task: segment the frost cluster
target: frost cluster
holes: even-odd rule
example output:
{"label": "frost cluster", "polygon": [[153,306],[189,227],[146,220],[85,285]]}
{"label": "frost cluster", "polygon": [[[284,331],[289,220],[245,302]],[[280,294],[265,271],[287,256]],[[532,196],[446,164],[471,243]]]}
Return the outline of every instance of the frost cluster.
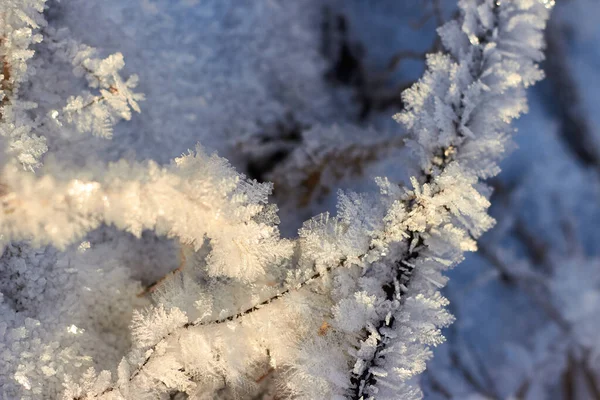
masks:
{"label": "frost cluster", "polygon": [[[178,84],[178,76],[160,76],[162,66],[173,54],[147,58],[156,68],[152,83],[128,73],[122,53],[107,54],[73,38],[71,30],[57,26],[58,14],[80,6],[79,1],[5,0],[0,3],[0,129],[3,156],[0,173],[0,242],[4,248],[0,264],[0,394],[7,398],[119,399],[168,398],[184,392],[191,398],[419,399],[422,395],[418,382],[433,347],[445,341],[440,329],[454,322],[440,290],[447,282],[444,272],[462,262],[464,252],[477,250],[476,240],[495,223],[487,212],[489,189],[482,181],[500,172],[497,164],[511,144],[511,121],[527,110],[525,90],[542,78],[543,31],[551,7],[541,0],[459,0],[459,16],[438,29],[444,50],[427,56],[424,76],[402,94],[403,110],[395,116],[414,156],[412,172],[404,183],[380,176],[374,192],[339,191],[336,216],[324,212],[304,222],[295,240],[281,237],[277,207],[268,201],[274,185],[253,180],[201,145],[166,163],[169,146],[152,161],[109,146],[109,140],[188,143],[194,136],[180,138],[151,113],[146,121],[155,131],[135,134],[118,130],[144,108],[144,100],[166,113],[173,99],[160,88]],[[399,145],[397,138],[370,128],[348,126],[346,116],[333,124],[331,114],[353,112],[315,77],[324,74],[326,64],[305,25],[311,0],[290,3],[280,1],[240,2],[239,7],[217,0],[207,1],[197,19],[206,25],[206,37],[175,37],[194,47],[222,40],[241,61],[227,70],[209,45],[196,59],[177,59],[192,71],[196,62],[210,79],[199,80],[198,112],[190,111],[189,129],[198,124],[218,135],[241,136],[239,150],[261,159],[275,141],[278,151],[297,140],[303,144],[287,149],[280,170],[267,170],[265,177],[291,192],[303,186],[300,201],[310,201],[319,183],[353,175],[347,170]],[[164,276],[150,285],[126,252],[169,254]],[[146,20],[173,27],[168,13],[185,12],[195,1],[164,1],[142,1]],[[256,133],[262,126],[278,126],[289,134],[286,140]],[[283,58],[275,67],[251,54],[266,51]],[[169,41],[149,26],[149,37]],[[164,260],[145,255],[150,266]],[[128,13],[115,6],[115,19]],[[151,237],[166,238],[153,247]],[[138,94],[137,85],[150,89]]]}

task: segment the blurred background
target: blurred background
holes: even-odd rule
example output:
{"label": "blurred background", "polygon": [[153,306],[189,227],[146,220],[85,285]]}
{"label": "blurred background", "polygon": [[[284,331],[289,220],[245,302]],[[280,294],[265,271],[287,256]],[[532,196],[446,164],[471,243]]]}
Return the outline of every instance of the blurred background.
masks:
{"label": "blurred background", "polygon": [[[403,145],[404,131],[391,117],[403,108],[400,93],[422,76],[425,54],[439,50],[435,29],[455,15],[456,0],[102,0],[51,0],[47,17],[50,27],[70,29],[73,36],[105,53],[123,52],[126,73],[139,75],[138,90],[146,95],[141,114],[117,125],[112,141],[91,137],[50,142],[51,150],[76,164],[92,157],[111,161],[120,158],[153,159],[163,164],[199,143],[219,153],[249,177],[275,183],[273,199],[280,209],[282,232],[292,238],[303,221],[323,211],[335,211],[337,189],[374,190],[373,177],[385,176],[402,181],[412,170],[412,161]],[[426,399],[600,399],[600,121],[600,0],[560,0],[556,6],[547,31],[546,79],[529,91],[529,113],[516,122],[516,144],[497,177],[489,181],[496,227],[482,238],[480,249],[451,272],[445,294],[458,321],[446,331],[447,343],[438,347],[422,381]],[[152,258],[155,265],[169,258],[167,253],[152,257],[145,246],[131,246],[128,257],[136,260],[137,276],[148,283],[173,267],[166,261],[161,268],[146,269],[137,261]]]}

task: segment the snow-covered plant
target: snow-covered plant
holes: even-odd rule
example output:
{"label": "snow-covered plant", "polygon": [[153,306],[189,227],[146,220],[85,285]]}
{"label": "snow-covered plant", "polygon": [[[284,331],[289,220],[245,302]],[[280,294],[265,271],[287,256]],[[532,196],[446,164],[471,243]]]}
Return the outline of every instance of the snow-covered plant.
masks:
{"label": "snow-covered plant", "polygon": [[[447,282],[442,273],[462,261],[464,251],[476,251],[476,239],[495,223],[487,213],[489,189],[481,181],[498,173],[497,163],[510,145],[511,121],[527,110],[525,89],[543,77],[537,65],[543,58],[543,31],[551,4],[540,0],[459,0],[460,17],[438,29],[445,52],[428,55],[424,78],[403,93],[404,110],[395,117],[408,133],[407,145],[415,152],[415,167],[407,183],[378,177],[379,193],[339,192],[338,215],[321,214],[305,222],[296,241],[280,237],[276,207],[267,201],[273,186],[251,180],[234,170],[225,159],[207,153],[201,146],[166,165],[122,159],[111,164],[91,160],[77,167],[56,157],[42,157],[46,139],[58,148],[72,130],[110,138],[112,125],[136,112],[141,95],[131,92],[137,78],[120,78],[123,59],[118,53],[102,60],[94,50],[71,39],[68,32],[49,29],[43,34],[52,42],[44,48],[60,63],[70,63],[75,77],[84,77],[95,92],[67,93],[65,106],[57,108],[43,81],[32,75],[45,67],[42,63],[30,70],[26,61],[33,55],[30,44],[43,38],[31,32],[44,27],[43,1],[8,0],[0,4],[0,43],[3,59],[1,125],[5,154],[0,175],[1,191],[0,233],[10,274],[0,282],[2,317],[0,324],[0,370],[4,396],[118,399],[163,398],[182,392],[193,398],[288,398],[409,399],[421,397],[417,379],[431,355],[430,348],[444,341],[440,329],[453,321],[440,290]],[[145,230],[172,239],[180,253],[177,271],[150,290],[142,290],[120,260],[94,242],[95,233],[113,229],[140,238]],[[288,159],[291,171],[304,164],[305,150],[326,161],[333,153],[308,146]],[[40,116],[34,110],[35,104],[20,98],[19,87],[29,80],[40,101]],[[135,295],[152,291],[152,302]],[[376,146],[378,142],[358,141],[359,145]]]}

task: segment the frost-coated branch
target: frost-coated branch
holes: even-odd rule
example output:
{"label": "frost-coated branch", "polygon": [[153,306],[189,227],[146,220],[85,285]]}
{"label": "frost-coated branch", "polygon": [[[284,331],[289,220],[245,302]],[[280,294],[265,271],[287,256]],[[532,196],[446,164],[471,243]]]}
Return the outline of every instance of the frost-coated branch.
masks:
{"label": "frost-coated branch", "polygon": [[[476,251],[476,239],[495,223],[488,213],[488,190],[480,181],[498,173],[497,163],[510,143],[511,121],[526,110],[525,88],[543,77],[536,64],[543,59],[543,29],[551,6],[541,0],[488,1],[460,0],[461,17],[438,29],[446,53],[429,55],[425,76],[403,94],[405,110],[395,118],[409,131],[409,145],[415,152],[420,173],[410,179],[411,189],[378,178],[379,194],[340,193],[336,217],[322,214],[304,223],[295,242],[279,238],[277,210],[266,202],[272,186],[246,180],[223,159],[205,154],[202,149],[176,159],[170,166],[122,161],[111,164],[88,165],[75,173],[50,160],[33,175],[11,162],[1,166],[0,231],[3,241],[25,240],[67,249],[104,224],[140,236],[145,229],[176,239],[189,252],[179,273],[164,281],[152,294],[153,304],[131,312],[131,349],[118,365],[114,381],[110,370],[62,376],[65,399],[103,398],[108,399],[160,398],[181,390],[196,398],[234,398],[258,393],[266,371],[274,371],[273,383],[281,398],[413,399],[422,396],[416,382],[431,354],[430,348],[444,341],[439,329],[453,322],[439,289],[447,282],[442,273],[462,261],[464,251]],[[129,108],[137,109],[136,98],[116,73],[124,63],[117,55],[104,60],[89,58],[88,49],[67,41],[49,47],[84,72],[91,85],[102,89],[102,104],[117,95],[111,107],[127,120]],[[84,130],[106,120],[106,111],[86,105],[101,103],[96,96],[88,103],[75,97],[64,110],[64,118]]]}
{"label": "frost-coated branch", "polygon": [[[439,29],[447,55],[437,54],[428,57],[428,70],[422,80],[403,94],[407,110],[397,116],[397,120],[405,125],[411,136],[410,144],[419,156],[423,176],[420,183],[413,179],[415,190],[399,196],[386,215],[389,228],[399,233],[398,242],[383,240],[383,247],[388,251],[395,247],[398,253],[384,261],[384,265],[366,265],[361,275],[368,282],[358,284],[357,290],[341,298],[334,309],[335,326],[341,326],[348,336],[349,345],[356,359],[349,383],[330,381],[337,386],[347,385],[350,398],[418,398],[421,394],[410,383],[424,368],[429,355],[427,346],[436,345],[443,339],[438,329],[452,321],[451,317],[441,309],[445,302],[437,290],[446,283],[440,273],[461,261],[463,251],[475,249],[474,239],[491,227],[493,222],[486,212],[488,202],[478,188],[479,179],[492,176],[498,172],[495,162],[503,155],[510,136],[510,121],[526,110],[525,88],[541,78],[542,74],[535,64],[542,59],[542,31],[548,16],[549,4],[534,1],[486,2],[461,1],[462,18]],[[352,319],[358,320],[357,310],[362,310],[365,325],[347,322]],[[373,279],[385,282],[378,288],[374,286]]]}
{"label": "frost-coated branch", "polygon": [[[411,144],[419,155],[423,177],[412,179],[413,190],[403,190],[380,179],[381,196],[341,195],[338,217],[322,216],[308,222],[300,232],[298,271],[333,271],[333,287],[324,282],[321,289],[332,302],[330,332],[317,336],[314,331],[298,343],[299,352],[294,358],[283,356],[283,366],[287,363],[293,372],[286,383],[287,391],[309,398],[342,396],[349,398],[419,398],[420,392],[412,380],[425,369],[425,361],[431,356],[427,346],[439,344],[443,339],[438,328],[451,322],[452,318],[443,308],[447,303],[438,290],[446,283],[441,273],[461,261],[463,252],[476,250],[474,240],[493,225],[493,220],[486,214],[489,203],[479,187],[479,179],[494,175],[498,171],[495,163],[502,155],[509,141],[510,121],[526,109],[524,89],[542,76],[536,65],[542,58],[542,30],[549,11],[544,4],[538,2],[482,3],[462,2],[463,18],[458,22],[452,22],[440,29],[443,42],[450,54],[428,56],[428,71],[423,79],[405,94],[406,111],[397,117],[411,132]],[[234,315],[238,320],[249,315],[243,312]],[[286,298],[277,294],[273,300]],[[270,307],[278,305],[269,301]]]}
{"label": "frost-coated branch", "polygon": [[78,42],[70,37],[67,29],[56,30],[47,28],[44,33],[49,48],[57,59],[72,65],[74,77],[86,77],[89,87],[98,91],[96,95],[86,91],[77,96],[71,96],[61,111],[51,110],[52,123],[60,127],[64,125],[73,125],[78,132],[90,132],[97,136],[111,139],[113,132],[113,127],[120,119],[131,120],[132,110],[140,114],[141,110],[137,102],[144,99],[144,95],[132,91],[138,83],[138,75],[132,75],[125,81],[120,75],[120,71],[125,65],[122,53],[115,53],[103,59],[99,58],[98,51],[94,48]]}
{"label": "frost-coated branch", "polygon": [[286,240],[279,240],[276,227],[256,220],[265,211],[265,204],[271,189],[270,185],[247,181],[233,170],[223,158],[207,155],[199,146],[194,153],[180,157],[170,167],[161,167],[153,163],[140,164],[123,161],[89,170],[84,174],[53,169],[52,173],[37,177],[7,166],[0,178],[4,186],[1,202],[0,228],[4,240],[21,240],[31,238],[38,244],[50,244],[63,249],[102,224],[112,224],[121,230],[129,232],[139,237],[144,230],[152,230],[170,237],[176,237],[183,243],[194,243],[197,249],[203,244],[205,235],[209,237],[213,247],[208,268],[212,275],[233,277],[245,280],[253,280],[264,273],[267,265],[276,263],[278,258],[287,258],[292,247]]}

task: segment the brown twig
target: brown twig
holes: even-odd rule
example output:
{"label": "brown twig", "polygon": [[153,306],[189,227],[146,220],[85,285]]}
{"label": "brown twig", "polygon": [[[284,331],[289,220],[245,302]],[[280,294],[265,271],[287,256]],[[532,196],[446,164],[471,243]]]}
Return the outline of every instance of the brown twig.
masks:
{"label": "brown twig", "polygon": [[180,262],[178,267],[168,273],[147,286],[141,291],[137,295],[137,297],[142,297],[148,294],[153,292],[165,281],[179,272],[182,271],[185,266],[187,259],[183,247],[180,247]]}
{"label": "brown twig", "polygon": [[[316,272],[307,279],[292,287],[277,293],[263,301],[235,314],[222,318],[210,321],[203,322],[201,321],[189,322],[169,333],[160,339],[159,343],[164,341],[173,336],[173,333],[183,329],[190,329],[196,327],[218,325],[225,323],[232,322],[260,310],[264,306],[280,299],[292,291],[299,290],[312,283],[330,272],[335,268],[344,264],[346,260],[342,258],[338,264],[330,266],[321,272]],[[149,352],[146,358],[130,376],[129,383],[137,377],[152,358],[154,352]],[[113,386],[92,397],[93,399],[113,391],[117,388]],[[72,400],[82,400],[82,397],[77,397]]]}
{"label": "brown twig", "polygon": [[[358,119],[364,121],[374,111],[381,111],[391,108],[403,109],[403,102],[400,95],[403,90],[411,86],[414,82],[405,82],[399,83],[393,82],[392,77],[403,60],[425,60],[426,53],[436,51],[442,42],[437,37],[431,47],[422,52],[407,50],[402,50],[391,56],[389,61],[382,71],[373,73],[365,66],[364,55],[364,45],[351,39],[347,18],[342,15],[332,16],[332,11],[326,8],[324,13],[322,50],[325,56],[332,60],[332,65],[326,74],[326,78],[331,82],[337,85],[346,85],[354,88],[359,110]],[[435,15],[437,22],[442,20],[441,11],[437,0],[432,0],[433,11],[426,15],[427,19]]]}
{"label": "brown twig", "polygon": [[[308,159],[312,162],[307,165],[297,166],[289,163],[287,169],[285,164],[268,177],[275,185],[275,196],[281,198],[287,195],[293,195],[299,207],[306,207],[314,200],[328,194],[331,190],[324,181],[326,175],[330,176],[336,182],[340,180],[345,176],[361,176],[366,165],[380,159],[391,150],[401,148],[404,144],[404,140],[401,136],[369,144],[351,144],[346,146],[332,147],[326,152],[317,156],[313,155]],[[304,178],[299,182],[299,187],[294,186],[294,190],[288,185],[290,169],[296,169]],[[306,151],[301,146],[294,151]]]}
{"label": "brown twig", "polygon": [[[15,87],[11,81],[12,74],[11,69],[11,65],[8,59],[8,55],[4,54],[0,59],[0,62],[2,65],[1,73],[2,71],[2,79],[0,82],[0,88],[3,92],[3,96],[0,100],[0,122],[2,122],[4,118],[3,113],[3,108],[10,103],[10,95]],[[7,40],[6,37],[0,37],[0,49],[4,47]]]}
{"label": "brown twig", "polygon": [[255,380],[256,383],[260,383],[262,382],[272,374],[275,370],[275,368],[271,367],[270,367],[267,371]]}

